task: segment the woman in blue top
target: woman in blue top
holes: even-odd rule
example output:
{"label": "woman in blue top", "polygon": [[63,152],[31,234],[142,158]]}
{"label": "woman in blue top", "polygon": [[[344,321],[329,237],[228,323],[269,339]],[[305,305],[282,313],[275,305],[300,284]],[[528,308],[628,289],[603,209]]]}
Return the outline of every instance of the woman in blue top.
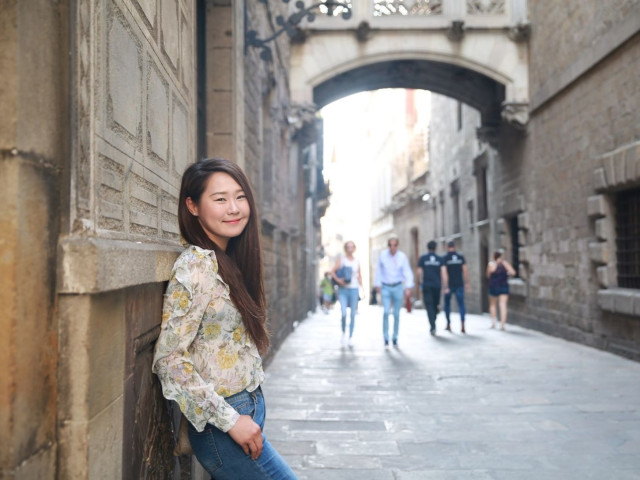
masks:
{"label": "woman in blue top", "polygon": [[497,312],[497,306],[499,302],[500,314],[501,330],[505,330],[505,326],[507,318],[507,306],[509,293],[508,276],[515,276],[515,270],[503,257],[502,252],[494,251],[494,261],[489,262],[486,272],[489,282],[490,315],[492,320],[491,328],[496,328]]}

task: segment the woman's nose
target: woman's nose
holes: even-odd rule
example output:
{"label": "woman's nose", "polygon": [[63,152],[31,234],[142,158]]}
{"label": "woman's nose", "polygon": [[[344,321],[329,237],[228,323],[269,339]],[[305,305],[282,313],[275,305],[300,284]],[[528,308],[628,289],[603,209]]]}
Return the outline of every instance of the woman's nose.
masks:
{"label": "woman's nose", "polygon": [[239,211],[237,202],[235,200],[231,200],[229,203],[229,213],[236,213]]}

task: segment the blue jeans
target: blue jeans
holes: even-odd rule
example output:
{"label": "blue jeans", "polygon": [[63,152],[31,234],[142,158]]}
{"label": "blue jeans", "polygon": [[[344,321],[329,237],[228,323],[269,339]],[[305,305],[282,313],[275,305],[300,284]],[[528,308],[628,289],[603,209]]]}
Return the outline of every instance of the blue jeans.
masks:
{"label": "blue jeans", "polygon": [[465,320],[464,287],[459,287],[449,291],[449,293],[444,294],[444,307],[447,323],[448,326],[450,323],[451,301],[451,296],[455,295],[458,305],[462,324]]}
{"label": "blue jeans", "polygon": [[397,342],[399,326],[400,309],[403,304],[404,296],[404,288],[401,282],[397,285],[393,286],[381,285],[381,293],[383,308],[383,333],[384,339],[387,343],[389,340],[388,327],[388,318],[390,311],[391,302],[393,302],[393,306],[394,326],[392,340]]}
{"label": "blue jeans", "polygon": [[342,333],[346,332],[346,323],[347,307],[350,307],[350,318],[349,337],[352,337],[355,324],[355,317],[357,312],[358,298],[359,296],[357,288],[347,288],[339,287],[338,292],[338,296],[341,306]]}
{"label": "blue jeans", "polygon": [[[230,436],[208,423],[202,432],[199,432],[189,423],[189,437],[196,458],[210,475],[212,479],[219,480],[253,479],[286,480],[292,480],[297,479],[296,475],[267,440],[263,434],[263,449],[260,456],[256,460],[252,460]],[[250,415],[263,430],[266,410],[262,392],[259,387],[255,392],[243,391],[225,399],[240,415]]]}

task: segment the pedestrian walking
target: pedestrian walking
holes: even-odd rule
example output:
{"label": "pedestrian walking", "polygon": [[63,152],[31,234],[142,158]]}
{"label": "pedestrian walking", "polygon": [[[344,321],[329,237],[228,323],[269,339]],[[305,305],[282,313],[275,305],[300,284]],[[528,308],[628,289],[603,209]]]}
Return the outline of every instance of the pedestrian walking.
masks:
{"label": "pedestrian walking", "polygon": [[[344,255],[340,255],[335,264],[331,272],[332,277],[338,286],[338,297],[341,307],[341,318],[342,336],[341,340],[343,345],[353,346],[353,335],[359,298],[359,289],[362,284],[362,280],[359,261],[354,255],[356,248],[354,241],[347,241],[344,245]],[[346,334],[346,325],[347,307],[350,312],[350,319],[348,341]]]}
{"label": "pedestrian walking", "polygon": [[181,236],[189,244],[175,262],[164,299],[162,325],[155,349],[152,371],[159,376],[165,398],[176,401],[188,422],[188,437],[197,459],[213,479],[296,479],[295,474],[262,433],[265,419],[265,405],[261,387],[264,377],[261,355],[267,351],[269,340],[266,328],[266,308],[258,218],[254,198],[248,179],[237,165],[226,160],[208,159],[189,166],[183,175],[179,197],[178,218]]}
{"label": "pedestrian walking", "polygon": [[329,310],[332,306],[332,301],[334,293],[334,286],[331,279],[332,276],[330,271],[326,271],[320,285],[320,293],[322,309],[328,315]]}
{"label": "pedestrian walking", "polygon": [[433,240],[427,243],[428,253],[424,254],[419,258],[417,268],[418,278],[421,278],[421,287],[423,299],[429,322],[431,335],[436,335],[436,319],[438,311],[442,284],[447,275],[443,260],[440,256],[435,253],[437,243]]}
{"label": "pedestrian walking", "polygon": [[515,269],[504,259],[501,251],[494,251],[494,260],[488,263],[486,273],[489,280],[490,315],[492,320],[491,328],[495,328],[497,319],[497,308],[499,302],[501,330],[505,330],[507,318],[507,308],[509,293],[508,276],[515,276]]}
{"label": "pedestrian walking", "polygon": [[406,255],[398,249],[399,245],[399,240],[397,236],[393,236],[388,239],[388,249],[383,251],[378,258],[374,279],[374,285],[378,293],[380,293],[383,306],[383,334],[385,347],[389,345],[388,319],[392,303],[393,307],[394,325],[392,336],[393,345],[397,347],[400,316],[400,309],[403,304],[403,299],[411,295],[411,290],[414,286],[413,273]]}
{"label": "pedestrian walking", "polygon": [[447,274],[447,281],[444,285],[444,306],[447,323],[446,330],[451,331],[450,319],[451,307],[451,296],[455,295],[458,305],[461,321],[461,333],[466,333],[465,324],[465,306],[464,297],[465,291],[469,291],[469,281],[468,270],[464,256],[460,253],[456,251],[455,242],[450,240],[447,244],[448,251],[443,259]]}

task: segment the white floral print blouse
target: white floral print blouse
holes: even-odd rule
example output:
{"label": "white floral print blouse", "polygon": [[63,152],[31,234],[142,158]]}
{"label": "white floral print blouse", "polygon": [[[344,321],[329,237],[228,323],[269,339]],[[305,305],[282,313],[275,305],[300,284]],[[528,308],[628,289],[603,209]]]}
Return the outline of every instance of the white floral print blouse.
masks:
{"label": "white floral print blouse", "polygon": [[160,379],[165,397],[176,401],[186,417],[198,431],[202,431],[209,422],[226,433],[234,425],[240,415],[223,399],[243,390],[254,391],[264,380],[262,360],[255,344],[245,330],[241,316],[231,301],[228,286],[218,274],[218,264],[214,251],[190,246],[176,260],[164,299],[161,331],[155,347],[153,370]]}

